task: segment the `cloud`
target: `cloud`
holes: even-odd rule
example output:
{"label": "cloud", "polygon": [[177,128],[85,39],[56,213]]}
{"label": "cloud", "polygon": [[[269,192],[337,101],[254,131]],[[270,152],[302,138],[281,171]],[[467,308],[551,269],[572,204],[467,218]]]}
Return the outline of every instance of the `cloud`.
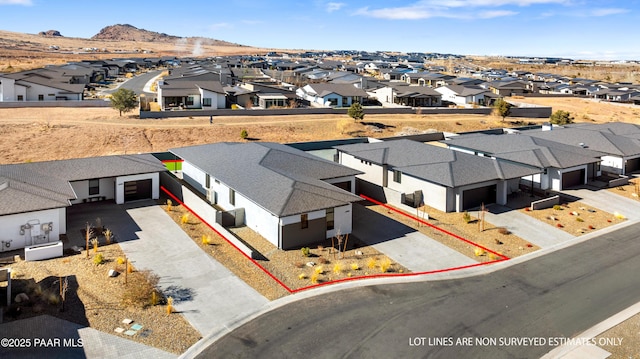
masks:
{"label": "cloud", "polygon": [[572,0],[421,0],[407,6],[376,9],[372,9],[365,7],[358,9],[354,14],[365,16],[384,19],[397,20],[418,20],[439,17],[457,19],[485,19],[499,17],[512,16],[518,14],[518,12],[506,9],[498,9],[498,7],[509,6],[526,7],[524,6],[546,4],[569,5]]}
{"label": "cloud", "polygon": [[0,0],[0,5],[15,5],[32,6],[33,4],[31,0]]}
{"label": "cloud", "polygon": [[627,13],[629,12],[629,10],[620,8],[600,8],[598,9],[594,9],[590,11],[590,15],[598,17],[605,16],[620,14]]}
{"label": "cloud", "polygon": [[345,6],[347,4],[343,3],[334,2],[330,2],[326,4],[326,6],[325,10],[329,13],[339,10]]}
{"label": "cloud", "polygon": [[232,27],[231,24],[224,22],[222,23],[218,23],[212,24],[208,26],[210,30],[217,30],[223,28],[228,28]]}

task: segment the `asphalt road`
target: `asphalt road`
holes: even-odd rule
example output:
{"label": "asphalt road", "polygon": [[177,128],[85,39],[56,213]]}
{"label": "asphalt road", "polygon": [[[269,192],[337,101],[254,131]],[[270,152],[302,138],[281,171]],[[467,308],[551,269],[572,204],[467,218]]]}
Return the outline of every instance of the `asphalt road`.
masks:
{"label": "asphalt road", "polygon": [[161,73],[161,70],[155,70],[129,79],[121,84],[118,88],[110,90],[103,91],[103,93],[108,94],[115,92],[117,89],[122,88],[134,91],[138,95],[144,93],[146,97],[151,97],[155,96],[155,93],[149,92],[144,92],[143,89],[147,82]]}
{"label": "asphalt road", "polygon": [[[570,338],[639,301],[640,293],[640,243],[638,236],[639,223],[576,245],[491,274],[454,280],[361,287],[298,301],[264,314],[223,337],[200,354],[200,358],[538,358],[558,345],[551,342],[550,337]],[[470,337],[472,346],[456,343]],[[519,343],[510,340],[535,340],[539,342]],[[486,340],[489,345],[479,345]]]}

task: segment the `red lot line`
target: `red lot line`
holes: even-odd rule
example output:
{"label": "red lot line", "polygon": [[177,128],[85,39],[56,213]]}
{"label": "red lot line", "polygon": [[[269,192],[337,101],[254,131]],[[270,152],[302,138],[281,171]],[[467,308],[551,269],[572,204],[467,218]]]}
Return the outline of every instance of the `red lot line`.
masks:
{"label": "red lot line", "polygon": [[180,159],[176,160],[163,160],[160,162],[165,163],[169,163],[180,162],[184,162],[184,160]]}
{"label": "red lot line", "polygon": [[[241,250],[190,208],[164,187],[160,185],[160,189],[181,205],[191,213],[239,252],[291,294],[319,287],[337,283],[373,278],[390,277],[407,277],[441,273],[488,265],[509,259],[508,257],[501,255],[502,259],[487,262],[479,263],[457,267],[420,272],[404,273],[385,273],[370,275],[344,278],[312,285],[295,289],[291,289],[252,258]],[[495,253],[471,242],[463,238],[427,223],[423,223],[464,241],[477,246],[495,254]],[[411,216],[369,198],[363,195],[360,196],[370,201],[381,205],[410,217]]]}
{"label": "red lot line", "polygon": [[407,217],[417,221],[432,228],[442,232],[450,236],[482,249],[488,252],[498,256],[502,258],[502,260],[507,260],[510,258],[506,256],[493,251],[485,247],[475,243],[455,234],[431,224],[427,222],[386,204],[380,202],[365,195],[360,194],[360,197],[364,198],[364,199],[377,205],[380,205],[388,209],[403,215]]}

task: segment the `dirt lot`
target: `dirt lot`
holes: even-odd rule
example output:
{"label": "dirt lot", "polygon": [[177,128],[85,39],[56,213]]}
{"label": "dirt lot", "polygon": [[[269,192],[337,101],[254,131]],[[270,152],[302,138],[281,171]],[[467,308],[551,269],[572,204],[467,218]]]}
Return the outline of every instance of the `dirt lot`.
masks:
{"label": "dirt lot", "polygon": [[[132,340],[178,354],[183,352],[200,339],[200,334],[178,313],[168,315],[160,297],[157,305],[151,306],[150,291],[138,290],[146,287],[144,273],[135,271],[127,274],[127,283],[125,284],[125,264],[118,264],[117,259],[125,257],[118,244],[99,246],[98,251],[104,258],[104,264],[96,265],[93,260],[96,254],[91,253],[87,260],[86,252],[43,261],[19,261],[8,266],[12,269],[12,291],[14,296],[23,292],[30,298],[26,302],[14,303],[4,316],[4,321],[17,320],[39,315],[47,314],[124,338]],[[127,336],[113,331],[118,327],[129,329],[122,321],[126,317],[142,325],[146,333],[142,335]],[[68,285],[63,312],[59,291],[59,277],[66,277]],[[110,268],[121,272],[119,276],[113,278],[106,276]],[[139,305],[127,300],[135,297],[142,301]],[[165,333],[173,333],[170,337]],[[15,312],[20,307],[20,313]]]}
{"label": "dirt lot", "polygon": [[571,203],[565,203],[554,208],[549,208],[532,211],[526,209],[521,209],[520,211],[537,219],[540,221],[556,227],[576,236],[584,234],[622,222],[624,219],[616,217],[615,215],[584,204],[580,202],[573,202]]}
{"label": "dirt lot", "polygon": [[560,110],[569,111],[574,117],[576,122],[600,123],[605,122],[624,122],[640,124],[640,106],[628,104],[623,104],[604,102],[592,99],[568,97],[514,97],[506,99],[509,101],[535,104],[545,106],[551,106],[553,111]]}
{"label": "dirt lot", "polygon": [[[139,120],[133,115],[118,117],[118,111],[108,108],[73,109],[59,108],[37,109],[0,109],[0,136],[4,139],[0,144],[0,163],[18,163],[116,154],[161,151],[176,147],[222,141],[240,141],[240,130],[246,129],[251,140],[279,142],[283,143],[344,138],[359,136],[386,137],[406,133],[418,133],[429,130],[458,132],[504,126],[497,117],[474,115],[366,115],[364,121],[356,123],[346,115],[265,116],[261,117],[215,117],[213,126],[207,117]],[[539,118],[524,121],[543,122]]]}

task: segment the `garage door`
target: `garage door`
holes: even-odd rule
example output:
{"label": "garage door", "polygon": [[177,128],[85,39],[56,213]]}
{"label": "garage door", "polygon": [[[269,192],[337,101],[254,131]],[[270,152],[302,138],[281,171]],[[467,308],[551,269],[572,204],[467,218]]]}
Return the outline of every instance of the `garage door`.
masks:
{"label": "garage door", "polygon": [[482,187],[474,189],[463,191],[463,210],[481,206],[483,202],[485,205],[497,202],[496,201],[496,185],[492,185],[490,186]]}
{"label": "garage door", "polygon": [[571,187],[578,186],[584,184],[584,180],[585,170],[581,169],[582,170],[578,170],[562,173],[562,189],[566,189]]}
{"label": "garage door", "polygon": [[152,179],[144,179],[146,180],[130,181],[124,183],[124,198],[125,202],[133,201],[137,200],[146,199],[152,199]]}
{"label": "garage door", "polygon": [[640,170],[640,158],[637,158],[633,159],[627,160],[625,167],[625,174],[628,174]]}

